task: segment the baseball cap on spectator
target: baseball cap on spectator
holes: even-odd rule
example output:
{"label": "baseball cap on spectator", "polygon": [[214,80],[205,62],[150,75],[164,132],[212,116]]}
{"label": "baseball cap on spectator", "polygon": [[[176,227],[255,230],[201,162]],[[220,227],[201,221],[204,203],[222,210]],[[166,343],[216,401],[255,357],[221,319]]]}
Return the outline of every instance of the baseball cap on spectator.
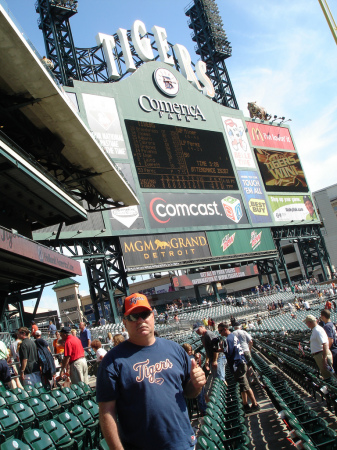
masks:
{"label": "baseball cap on spectator", "polygon": [[64,327],[60,330],[61,333],[65,333],[67,334],[71,333],[71,328],[66,326]]}
{"label": "baseball cap on spectator", "polygon": [[201,327],[202,325],[203,327],[203,325],[199,323],[195,323],[193,326],[193,331],[195,331]]}
{"label": "baseball cap on spectator", "polygon": [[240,327],[241,325],[241,323],[237,321],[236,320],[233,326],[236,327]]}
{"label": "baseball cap on spectator", "polygon": [[126,316],[135,312],[136,309],[147,310],[152,311],[152,309],[146,296],[142,294],[138,293],[135,293],[131,295],[127,297],[126,296],[123,306],[123,315]]}
{"label": "baseball cap on spectator", "polygon": [[39,330],[38,329],[35,333],[36,336],[41,335],[41,331]]}
{"label": "baseball cap on spectator", "polygon": [[303,322],[305,323],[308,322],[313,322],[317,320],[315,316],[311,315],[310,315],[306,316],[306,317]]}

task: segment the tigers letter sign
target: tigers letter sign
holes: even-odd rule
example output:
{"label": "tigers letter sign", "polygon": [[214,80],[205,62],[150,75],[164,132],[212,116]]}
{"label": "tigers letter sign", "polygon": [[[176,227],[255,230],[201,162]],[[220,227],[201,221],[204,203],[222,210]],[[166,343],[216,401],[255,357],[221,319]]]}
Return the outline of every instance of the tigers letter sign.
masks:
{"label": "tigers letter sign", "polygon": [[145,235],[139,236],[121,237],[120,242],[126,267],[130,271],[171,267],[190,262],[194,260],[209,259],[211,256],[205,232],[195,232],[197,233],[162,234],[149,236]]}

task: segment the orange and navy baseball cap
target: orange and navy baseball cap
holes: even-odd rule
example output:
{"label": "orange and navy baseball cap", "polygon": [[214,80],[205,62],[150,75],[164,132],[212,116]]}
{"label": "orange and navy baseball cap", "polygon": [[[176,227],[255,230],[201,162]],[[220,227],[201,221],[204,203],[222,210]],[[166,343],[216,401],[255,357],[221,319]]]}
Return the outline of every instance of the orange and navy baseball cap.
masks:
{"label": "orange and navy baseball cap", "polygon": [[123,306],[123,315],[126,316],[133,313],[134,312],[139,312],[145,310],[153,311],[146,296],[142,294],[138,293],[135,293],[131,295],[127,297],[126,296]]}

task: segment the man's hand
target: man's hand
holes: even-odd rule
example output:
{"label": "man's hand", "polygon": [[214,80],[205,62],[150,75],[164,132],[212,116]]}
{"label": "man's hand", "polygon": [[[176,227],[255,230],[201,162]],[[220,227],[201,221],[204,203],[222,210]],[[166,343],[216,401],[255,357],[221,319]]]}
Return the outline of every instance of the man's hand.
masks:
{"label": "man's hand", "polygon": [[192,359],[191,363],[192,365],[190,374],[190,378],[193,385],[196,390],[201,390],[201,389],[206,383],[206,379],[204,371],[198,366],[196,360]]}
{"label": "man's hand", "polygon": [[217,368],[218,364],[218,362],[217,361],[213,361],[212,363],[212,367],[215,368]]}
{"label": "man's hand", "polygon": [[25,372],[21,371],[20,378],[23,382],[25,378],[25,377],[24,373]]}

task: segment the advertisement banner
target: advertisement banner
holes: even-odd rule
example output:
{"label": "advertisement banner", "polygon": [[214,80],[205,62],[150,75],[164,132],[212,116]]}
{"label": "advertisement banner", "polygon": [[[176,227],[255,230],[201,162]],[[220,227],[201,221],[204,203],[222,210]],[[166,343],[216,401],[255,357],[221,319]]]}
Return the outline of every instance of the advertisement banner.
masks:
{"label": "advertisement banner", "polygon": [[229,230],[206,232],[212,256],[224,256],[248,254],[259,252],[274,252],[276,251],[273,239],[269,228],[255,228],[257,229],[235,230],[237,231]]}
{"label": "advertisement banner", "polygon": [[241,184],[248,207],[250,217],[253,224],[265,223],[272,222],[272,220],[268,210],[267,204],[260,177],[258,172],[252,171],[240,171],[238,172]]}
{"label": "advertisement banner", "polygon": [[292,152],[284,152],[260,149],[255,149],[255,153],[263,180],[267,191],[280,192],[308,192],[308,186],[305,177],[298,155]]}
{"label": "advertisement banner", "polygon": [[88,94],[82,94],[84,106],[85,106],[88,123],[89,127],[100,144],[108,156],[112,159],[116,158],[125,159],[127,158],[127,153],[119,118],[116,105],[115,99],[107,97]]}
{"label": "advertisement banner", "polygon": [[279,222],[304,221],[310,221],[319,220],[310,196],[271,196],[270,194],[269,199],[273,214],[274,221]]}
{"label": "advertisement banner", "polygon": [[295,150],[288,128],[280,127],[272,125],[268,125],[254,122],[246,121],[247,126],[249,134],[253,147],[257,147],[272,148],[284,150],[290,150],[295,151]]}
{"label": "advertisement banner", "polygon": [[254,158],[245,132],[245,128],[241,119],[226,117],[222,117],[223,124],[233,157],[236,167],[256,168]]}
{"label": "advertisement banner", "polygon": [[151,194],[143,193],[144,198],[151,228],[170,228],[198,226],[221,226],[241,224],[249,224],[248,219],[243,204],[241,195],[237,194],[216,193],[200,194],[177,194],[169,193]]}
{"label": "advertisement banner", "polygon": [[214,282],[219,282],[225,280],[229,280],[251,276],[258,274],[258,270],[256,265],[251,264],[246,266],[229,268],[206,272],[202,272],[197,274],[193,274],[178,276],[172,278],[173,284],[175,288],[185,287],[204,284],[208,284]]}
{"label": "advertisement banner", "polygon": [[[128,229],[137,230],[144,229],[145,227],[143,216],[140,206],[134,205],[133,206],[111,209],[109,212],[109,217],[111,229],[115,231]],[[135,192],[136,190],[135,183],[132,175],[131,168],[130,164],[124,163],[117,163],[118,168],[119,168],[130,185]]]}
{"label": "advertisement banner", "polygon": [[14,255],[26,258],[29,260],[50,266],[66,272],[71,272],[73,276],[82,275],[80,264],[79,262],[54,251],[47,247],[39,244],[22,236],[13,233],[0,227],[0,250],[10,253]]}
{"label": "advertisement banner", "polygon": [[179,265],[179,263],[187,263],[196,260],[211,258],[211,255],[205,233],[203,232],[171,234],[164,234],[149,236],[139,236],[121,237],[120,242],[126,267],[129,271],[154,268],[161,268]]}

